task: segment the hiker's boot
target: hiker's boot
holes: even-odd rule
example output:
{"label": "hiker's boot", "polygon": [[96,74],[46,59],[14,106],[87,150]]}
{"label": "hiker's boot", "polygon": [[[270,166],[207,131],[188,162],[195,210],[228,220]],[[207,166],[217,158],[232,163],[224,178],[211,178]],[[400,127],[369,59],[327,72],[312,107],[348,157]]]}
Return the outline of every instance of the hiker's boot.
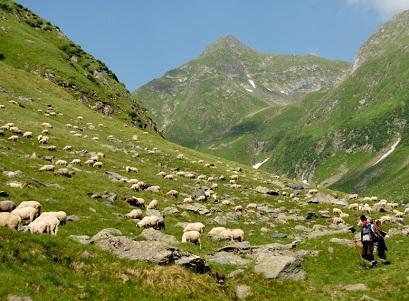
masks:
{"label": "hiker's boot", "polygon": [[391,262],[389,260],[380,258],[381,259],[379,259],[381,263],[387,265],[391,264]]}

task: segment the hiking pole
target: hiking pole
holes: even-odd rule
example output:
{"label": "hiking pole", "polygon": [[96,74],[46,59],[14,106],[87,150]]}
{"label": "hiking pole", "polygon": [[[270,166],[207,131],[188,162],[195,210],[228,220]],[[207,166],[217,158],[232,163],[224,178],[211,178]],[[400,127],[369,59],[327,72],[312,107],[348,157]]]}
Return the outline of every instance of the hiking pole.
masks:
{"label": "hiking pole", "polygon": [[357,244],[357,240],[356,242],[354,234],[356,231],[356,229],[352,226],[347,229],[351,232],[353,240],[354,245],[354,249],[355,249],[358,255],[361,260],[361,263],[365,268],[366,266],[365,262],[361,255],[361,253]]}

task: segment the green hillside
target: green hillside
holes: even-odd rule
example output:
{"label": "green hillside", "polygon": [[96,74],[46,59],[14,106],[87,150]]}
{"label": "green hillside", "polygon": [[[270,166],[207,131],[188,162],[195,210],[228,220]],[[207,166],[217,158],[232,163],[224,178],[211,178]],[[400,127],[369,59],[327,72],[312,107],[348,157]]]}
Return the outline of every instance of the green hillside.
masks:
{"label": "green hillside", "polygon": [[148,109],[152,117],[169,140],[190,147],[201,147],[205,145],[209,146],[219,137],[232,130],[233,126],[248,115],[272,106],[279,106],[288,104],[306,93],[330,87],[336,83],[350,71],[349,63],[328,60],[315,56],[309,55],[299,56],[266,54],[257,52],[247,47],[232,36],[226,36],[221,38],[212,44],[196,59],[176,69],[167,72],[163,77],[154,80],[139,88],[134,94],[140,98]]}
{"label": "green hillside", "polygon": [[[237,300],[245,291],[247,300],[403,300],[409,299],[407,240],[409,219],[407,213],[400,217],[395,217],[389,206],[393,199],[388,199],[387,212],[372,211],[371,216],[377,218],[388,215],[391,223],[384,225],[391,237],[387,239],[392,265],[380,265],[372,269],[364,270],[351,242],[352,237],[345,225],[354,225],[361,212],[347,208],[348,202],[366,203],[362,196],[349,202],[346,194],[325,189],[313,190],[313,186],[252,169],[248,166],[194,151],[169,142],[156,133],[150,119],[139,110],[131,111],[132,100],[124,88],[110,74],[105,85],[88,78],[82,66],[68,64],[64,52],[54,44],[65,39],[51,24],[51,32],[29,24],[24,16],[44,21],[18,5],[3,1],[0,6],[1,33],[0,90],[0,202],[10,200],[18,204],[32,199],[41,203],[43,212],[64,210],[70,217],[65,225],[61,225],[57,235],[37,234],[0,227],[0,300]],[[127,219],[124,215],[135,208],[125,201],[127,196],[143,197],[147,203],[154,199],[158,200],[157,210],[164,218],[166,228],[154,232],[157,237],[140,236],[147,231],[135,226],[137,220]],[[243,229],[245,242],[214,241],[207,235],[214,226]],[[183,234],[183,225],[187,222],[201,222],[206,226],[201,238],[201,247],[192,243],[179,243]],[[198,193],[199,187],[212,195],[203,201],[184,199]],[[343,209],[345,224],[333,224],[335,207]],[[22,47],[27,39],[35,40],[40,50],[28,54],[28,47]],[[96,107],[97,99],[113,109],[113,114],[107,114]],[[78,101],[79,91],[95,91],[88,98],[89,102]],[[88,239],[106,227],[112,233],[92,241]],[[96,156],[99,164],[87,166],[86,161]],[[45,165],[54,165],[54,171],[39,171]],[[206,262],[210,270],[192,268]],[[39,143],[38,135],[48,137],[48,143]],[[75,83],[77,88],[70,88],[60,82]],[[403,213],[405,204],[392,205]],[[41,73],[52,68],[54,77]],[[167,194],[171,190],[177,190],[177,197]],[[146,255],[151,260],[140,260],[139,255]],[[155,214],[145,208],[142,215]],[[90,55],[83,53],[81,57],[94,60]],[[136,167],[137,171],[127,171],[127,166]],[[150,246],[162,245],[161,252]],[[82,164],[68,163],[78,158]],[[157,242],[158,237],[172,242]],[[165,172],[169,177],[162,177],[158,172]],[[136,246],[145,245],[144,252]],[[139,188],[130,189],[137,182]]]}

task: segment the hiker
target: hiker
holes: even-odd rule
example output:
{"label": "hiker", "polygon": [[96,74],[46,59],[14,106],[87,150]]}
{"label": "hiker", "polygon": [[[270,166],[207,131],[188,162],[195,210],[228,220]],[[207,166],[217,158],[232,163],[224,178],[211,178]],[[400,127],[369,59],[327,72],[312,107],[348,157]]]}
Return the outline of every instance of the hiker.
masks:
{"label": "hiker", "polygon": [[361,257],[367,261],[368,262],[368,266],[371,267],[375,266],[377,262],[374,257],[373,253],[374,249],[374,234],[372,230],[372,226],[369,222],[365,215],[361,215],[360,218],[360,222],[362,226],[361,235],[362,248]]}
{"label": "hiker", "polygon": [[375,220],[372,224],[372,230],[374,237],[374,242],[377,246],[377,254],[381,262],[385,264],[390,264],[390,261],[386,259],[386,254],[387,248],[384,239],[387,233],[383,231],[380,220]]}

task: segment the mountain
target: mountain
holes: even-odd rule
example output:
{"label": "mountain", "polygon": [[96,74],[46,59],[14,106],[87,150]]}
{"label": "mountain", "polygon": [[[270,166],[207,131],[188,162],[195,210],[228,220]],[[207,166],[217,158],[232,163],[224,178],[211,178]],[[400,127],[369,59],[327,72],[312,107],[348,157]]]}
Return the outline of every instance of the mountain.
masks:
{"label": "mountain", "polygon": [[207,47],[199,57],[176,69],[167,72],[163,77],[151,81],[133,93],[141,99],[155,121],[166,137],[172,141],[190,147],[199,147],[203,145],[211,145],[216,138],[229,132],[235,124],[245,117],[272,106],[280,106],[285,105],[310,92],[333,86],[349,73],[351,67],[347,62],[331,61],[312,55],[297,56],[264,54],[255,51],[247,47],[231,35],[219,39]]}
{"label": "mountain", "polygon": [[360,48],[354,67],[354,72],[337,86],[330,90],[312,93],[297,103],[275,111],[263,112],[245,120],[233,128],[241,129],[253,126],[252,130],[231,132],[213,146],[212,153],[218,153],[228,158],[238,156],[242,162],[260,162],[270,157],[262,168],[292,177],[303,178],[321,185],[350,192],[360,192],[405,200],[409,189],[406,179],[409,172],[407,167],[408,145],[409,57],[409,12],[405,11],[385,24]]}
{"label": "mountain", "polygon": [[149,128],[156,131],[156,126],[147,115],[140,102],[133,97],[116,76],[106,65],[86,52],[78,45],[69,40],[58,28],[22,6],[9,1],[1,0],[0,7],[3,12],[0,22],[0,61],[9,67],[18,69],[34,76],[43,78],[61,87],[78,101],[106,116],[117,116],[142,128]]}
{"label": "mountain", "polygon": [[[373,218],[389,215],[390,223],[384,226],[389,233],[388,246],[393,268],[384,267],[374,278],[372,273],[362,273],[361,261],[351,246],[351,235],[344,224],[334,225],[333,208],[342,208],[345,224],[354,225],[362,212],[347,208],[348,202],[365,203],[364,195],[349,201],[349,195],[276,176],[241,164],[198,152],[169,142],[155,132],[151,126],[131,126],[128,113],[117,110],[129,108],[125,90],[108,76],[107,86],[99,86],[92,80],[86,81],[84,69],[64,64],[66,57],[55,45],[54,33],[64,39],[63,34],[28,25],[22,15],[34,15],[17,4],[2,1],[0,5],[0,29],[5,28],[10,35],[1,34],[3,59],[0,63],[0,211],[6,210],[6,200],[19,204],[24,201],[36,201],[42,203],[41,213],[64,210],[68,215],[66,223],[60,225],[56,235],[13,230],[0,225],[0,299],[6,300],[236,300],[248,294],[255,300],[332,300],[336,290],[339,301],[360,298],[358,292],[350,289],[352,283],[359,283],[358,287],[377,288],[364,293],[376,300],[408,300],[409,283],[406,278],[409,267],[407,232],[408,217],[395,218],[392,212],[371,212]],[[55,75],[82,85],[81,90],[99,88],[93,95],[106,96],[114,110],[111,116],[78,100],[75,86],[70,89],[40,71],[52,67]],[[137,228],[138,219],[127,218],[127,213],[136,208],[125,200],[136,201],[132,196],[145,199],[146,203],[157,200],[156,210],[140,208],[143,216],[163,215],[165,227],[158,230]],[[207,234],[215,226],[244,230],[244,241],[214,240]],[[188,222],[202,222],[205,226],[200,246],[189,242],[181,243],[184,227]],[[32,56],[28,56],[21,46],[28,39],[34,39]],[[115,91],[124,93],[124,98],[108,99]],[[5,212],[1,212],[0,218],[3,225]],[[21,230],[28,230],[26,219]],[[392,206],[388,203],[384,209],[390,211]],[[89,160],[98,164],[85,164]]]}

